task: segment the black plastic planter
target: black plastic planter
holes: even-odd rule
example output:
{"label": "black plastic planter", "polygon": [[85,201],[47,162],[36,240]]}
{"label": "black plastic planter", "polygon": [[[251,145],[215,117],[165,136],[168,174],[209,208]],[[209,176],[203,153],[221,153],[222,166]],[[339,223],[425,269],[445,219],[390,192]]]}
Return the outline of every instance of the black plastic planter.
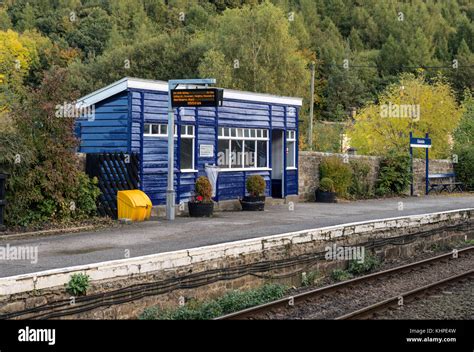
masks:
{"label": "black plastic planter", "polygon": [[315,191],[315,194],[316,202],[329,203],[336,203],[336,194],[335,192],[331,192],[321,191],[319,189]]}
{"label": "black plastic planter", "polygon": [[239,200],[240,201],[242,208],[243,211],[262,211],[264,210],[265,202],[265,196],[258,197],[250,196],[246,196]]}
{"label": "black plastic planter", "polygon": [[209,203],[194,202],[190,202],[188,203],[189,215],[192,217],[211,217],[213,214],[214,204],[213,202]]}

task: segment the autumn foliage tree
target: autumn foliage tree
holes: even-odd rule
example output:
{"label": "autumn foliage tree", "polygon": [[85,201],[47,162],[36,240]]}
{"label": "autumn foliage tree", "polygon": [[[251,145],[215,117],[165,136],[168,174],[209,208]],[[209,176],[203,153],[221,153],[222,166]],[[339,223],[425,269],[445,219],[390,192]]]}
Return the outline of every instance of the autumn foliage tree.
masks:
{"label": "autumn foliage tree", "polygon": [[391,151],[408,151],[409,145],[409,134],[411,130],[416,137],[424,137],[428,132],[433,142],[430,152],[430,158],[444,158],[450,156],[450,141],[453,132],[458,125],[462,114],[462,109],[457,103],[453,92],[449,84],[440,79],[429,84],[422,75],[417,76],[410,74],[402,75],[399,82],[390,86],[379,95],[377,103],[369,103],[356,115],[354,124],[348,132],[351,146],[356,147],[361,154],[378,155],[386,155]]}
{"label": "autumn foliage tree", "polygon": [[308,62],[304,55],[298,49],[299,43],[297,39],[291,35],[289,21],[286,14],[279,8],[267,2],[254,6],[245,6],[224,11],[222,15],[215,17],[212,23],[213,31],[208,31],[206,38],[211,45],[210,51],[206,53],[198,69],[201,76],[213,74],[219,82],[225,82],[225,87],[252,91],[304,97],[308,95],[307,85],[301,83],[309,83],[310,74],[307,68]]}

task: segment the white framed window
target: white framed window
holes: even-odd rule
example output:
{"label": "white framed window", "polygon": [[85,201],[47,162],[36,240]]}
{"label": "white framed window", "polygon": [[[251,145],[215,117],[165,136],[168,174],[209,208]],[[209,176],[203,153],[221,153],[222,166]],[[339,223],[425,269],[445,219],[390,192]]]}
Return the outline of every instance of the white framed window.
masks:
{"label": "white framed window", "polygon": [[[177,132],[179,128],[181,138],[180,149],[180,171],[185,172],[195,172],[195,125],[175,125],[174,132],[175,130],[174,137],[177,138]],[[168,125],[165,124],[144,123],[144,136],[150,137],[168,138]]]}
{"label": "white framed window", "polygon": [[249,169],[268,169],[269,165],[269,135],[268,130],[262,129],[234,128],[219,127],[218,132],[218,165],[222,170]]}
{"label": "white framed window", "polygon": [[[168,137],[168,125],[166,124],[144,123],[144,136],[153,137]],[[177,137],[177,125],[175,125],[174,132],[174,136]]]}
{"label": "white framed window", "polygon": [[180,148],[180,168],[181,172],[195,172],[195,126],[191,125],[180,125],[180,135],[181,139]]}
{"label": "white framed window", "polygon": [[287,130],[286,135],[286,168],[289,169],[295,169],[296,167],[296,131],[294,130]]}

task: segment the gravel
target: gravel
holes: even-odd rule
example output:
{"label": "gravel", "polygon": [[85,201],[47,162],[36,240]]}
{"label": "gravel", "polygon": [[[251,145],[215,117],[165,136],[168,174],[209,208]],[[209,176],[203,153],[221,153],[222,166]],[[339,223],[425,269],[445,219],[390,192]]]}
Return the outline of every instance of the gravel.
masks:
{"label": "gravel", "polygon": [[409,320],[426,319],[440,319],[463,320],[474,320],[474,278],[471,277],[465,280],[445,286],[441,289],[432,292],[430,295],[422,297],[410,302],[406,302],[403,306],[381,312],[374,315],[371,319],[390,319],[394,320],[401,319]]}
{"label": "gravel", "polygon": [[300,304],[289,309],[279,308],[269,312],[265,312],[253,317],[253,319],[333,319],[337,317],[413,289],[429,284],[472,269],[474,268],[474,253],[470,252],[466,254],[460,255],[458,259],[433,263],[429,265],[418,267],[409,271],[396,273],[389,276],[364,282],[347,287],[331,293],[310,299],[304,304]]}

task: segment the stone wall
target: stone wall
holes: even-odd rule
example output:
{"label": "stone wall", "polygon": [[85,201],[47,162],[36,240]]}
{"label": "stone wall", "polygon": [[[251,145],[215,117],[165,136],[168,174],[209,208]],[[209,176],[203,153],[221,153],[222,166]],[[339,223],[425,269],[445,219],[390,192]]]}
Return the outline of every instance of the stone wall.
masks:
{"label": "stone wall", "polygon": [[[359,160],[367,163],[370,167],[370,172],[368,178],[369,184],[373,189],[379,172],[380,157],[357,155],[351,155],[327,153],[318,152],[300,151],[299,154],[299,196],[301,200],[310,201],[314,201],[314,192],[319,184],[319,164],[323,158],[333,156],[338,156],[347,160]],[[414,159],[414,174],[415,194],[420,195],[424,195],[425,187],[425,159]],[[429,165],[429,173],[449,173],[453,172],[453,163],[449,160],[430,160]],[[408,189],[407,194],[410,194]]]}
{"label": "stone wall", "polygon": [[[383,258],[410,257],[419,249],[428,248],[435,243],[445,243],[455,240],[461,241],[474,235],[474,209],[469,209],[354,223],[301,231],[172,252],[53,270],[4,278],[0,278],[0,319],[30,318],[124,319],[135,318],[147,307],[158,305],[164,307],[177,306],[180,298],[204,300],[218,296],[232,289],[248,289],[256,287],[265,282],[278,282],[298,286],[301,282],[302,272],[317,272],[323,275],[346,265],[345,261],[325,260],[326,247],[335,244],[339,246],[363,246]],[[91,286],[86,296],[72,299],[64,287],[73,273],[84,273],[91,277]]]}

